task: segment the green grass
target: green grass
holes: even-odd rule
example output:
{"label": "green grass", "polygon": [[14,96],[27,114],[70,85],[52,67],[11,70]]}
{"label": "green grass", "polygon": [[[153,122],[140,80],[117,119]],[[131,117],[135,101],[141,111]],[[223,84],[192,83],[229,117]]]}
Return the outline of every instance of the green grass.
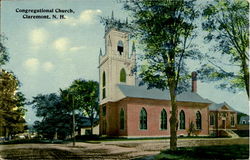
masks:
{"label": "green grass", "polygon": [[[76,142],[96,143],[106,142],[119,141],[131,141],[138,140],[142,141],[153,140],[167,140],[171,138],[169,137],[153,137],[135,138],[128,138],[112,137],[108,137],[90,136],[80,136],[76,137]],[[18,140],[13,140],[2,142],[0,142],[0,144],[15,144],[34,143],[54,143],[56,144],[69,143],[73,141],[71,139],[65,140],[53,140],[35,139],[16,139]],[[178,137],[178,139],[197,139],[202,138],[200,139],[209,138],[228,138],[226,137],[221,137],[203,136],[187,136],[185,137]]]}
{"label": "green grass", "polygon": [[195,159],[228,159],[226,160],[235,159],[248,159],[249,157],[249,145],[224,145],[222,146],[209,146],[189,147],[181,147],[176,150],[177,151],[166,150],[155,156],[155,159],[160,160],[168,159],[171,160],[184,159],[188,160]]}
{"label": "green grass", "polygon": [[[135,138],[127,138],[111,137],[96,137],[98,138],[94,137],[96,138],[78,138],[77,141],[78,142],[96,143],[106,142],[119,141],[130,141],[139,140],[141,141],[146,140],[144,141],[151,140],[168,140],[171,138],[169,137],[151,137]],[[178,137],[178,139],[199,139],[214,138],[212,139],[217,138],[230,138],[228,137],[221,137],[205,136],[186,136],[184,137]]]}

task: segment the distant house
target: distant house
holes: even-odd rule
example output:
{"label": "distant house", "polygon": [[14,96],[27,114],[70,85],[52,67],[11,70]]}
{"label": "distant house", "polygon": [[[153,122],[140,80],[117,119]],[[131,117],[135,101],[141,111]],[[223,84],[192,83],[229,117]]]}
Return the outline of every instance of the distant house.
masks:
{"label": "distant house", "polygon": [[249,116],[243,116],[239,118],[241,119],[240,120],[239,124],[243,124],[244,126],[244,124],[249,125]]}
{"label": "distant house", "polygon": [[[90,135],[91,133],[91,124],[90,119],[86,117],[82,117],[79,124],[77,125],[78,127],[78,131],[77,129],[78,135]],[[95,119],[94,122],[93,129],[93,133],[91,134],[95,135],[99,135],[99,119]]]}
{"label": "distant house", "polygon": [[241,136],[245,137],[249,137],[249,129],[250,131],[249,126],[249,117],[248,115],[244,115],[242,116],[241,116],[238,124],[237,125],[237,131],[238,129],[237,133]]}

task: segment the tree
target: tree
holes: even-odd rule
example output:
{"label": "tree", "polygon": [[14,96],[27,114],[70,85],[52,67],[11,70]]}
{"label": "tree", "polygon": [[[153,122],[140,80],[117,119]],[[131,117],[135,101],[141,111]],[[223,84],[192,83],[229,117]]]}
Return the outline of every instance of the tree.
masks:
{"label": "tree", "polygon": [[7,38],[5,37],[4,36],[0,34],[0,66],[4,65],[5,63],[9,61],[9,56],[7,50],[7,49],[3,44],[2,42]]}
{"label": "tree", "polygon": [[[24,132],[26,124],[24,117],[26,110],[24,107],[26,99],[25,98],[24,94],[19,91],[18,93],[18,88],[20,87],[20,83],[16,76],[15,76],[13,72],[9,72],[4,70],[5,69],[0,68],[0,136],[5,136],[10,138],[16,134],[19,133]],[[2,35],[0,35],[0,67],[9,61],[9,55],[7,51],[7,48],[3,45],[3,41],[7,38]]]}
{"label": "tree", "polygon": [[176,95],[184,90],[189,86],[187,80],[190,76],[186,66],[185,60],[189,59],[197,59],[199,56],[198,51],[193,49],[195,47],[191,42],[195,36],[194,29],[197,27],[193,24],[199,13],[194,9],[195,5],[193,0],[181,0],[175,1],[169,0],[159,1],[145,0],[143,1],[130,1],[124,4],[124,8],[130,12],[133,18],[129,28],[133,28],[133,32],[139,39],[144,48],[144,54],[142,58],[144,63],[141,67],[141,71],[140,76],[144,82],[148,84],[149,88],[155,87],[164,90],[169,89],[171,100],[170,135],[171,133],[170,144],[170,150],[176,150],[177,146],[177,126],[178,122],[177,117],[177,112]]}
{"label": "tree", "polygon": [[[207,4],[203,12],[203,16],[205,20],[202,25],[204,30],[208,32],[207,36],[205,38],[206,42],[215,42],[212,51],[207,57],[209,64],[203,65],[203,69],[200,70],[208,81],[220,80],[225,81],[220,84],[219,88],[227,88],[231,90],[235,91],[236,88],[241,89],[245,89],[249,98],[249,72],[248,68],[249,64],[249,57],[248,53],[249,49],[249,2],[246,0],[216,0]],[[224,58],[221,60],[217,59],[218,55],[217,53],[221,53]],[[230,68],[226,66],[225,60],[230,62],[229,63]],[[238,71],[232,71],[233,66],[236,66]]]}
{"label": "tree", "polygon": [[89,118],[91,125],[91,134],[93,133],[93,129],[94,121],[97,117],[99,112],[98,101],[98,91],[99,87],[98,82],[90,80],[88,81],[81,79],[77,79],[79,80],[74,80],[73,82],[67,90],[68,90],[68,92],[74,96],[74,108],[80,110],[83,114],[85,116]]}
{"label": "tree", "polygon": [[0,72],[0,130],[2,135],[10,138],[13,136],[18,133],[24,132],[25,126],[24,113],[25,115],[26,110],[24,107],[26,99],[25,98],[24,94],[20,92],[18,92],[18,88],[20,84],[18,80],[13,73],[9,72],[6,71],[1,69]]}
{"label": "tree", "polygon": [[59,139],[65,139],[71,132],[72,125],[71,121],[71,117],[69,113],[70,111],[62,102],[61,97],[55,94],[56,93],[52,93],[50,94],[46,94],[44,95],[40,94],[35,97],[33,97],[33,99],[32,103],[31,103],[36,110],[36,115],[37,117],[41,117],[43,119],[40,121],[36,121],[34,127],[37,131],[39,134],[43,135],[43,137],[51,139],[57,139],[57,135]]}

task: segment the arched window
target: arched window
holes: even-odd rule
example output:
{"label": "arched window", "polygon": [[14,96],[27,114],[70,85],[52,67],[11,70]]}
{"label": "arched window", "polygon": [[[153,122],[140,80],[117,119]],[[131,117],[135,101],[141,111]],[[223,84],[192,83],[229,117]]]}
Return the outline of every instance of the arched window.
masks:
{"label": "arched window", "polygon": [[167,113],[164,108],[161,112],[161,128],[162,130],[167,129]]}
{"label": "arched window", "polygon": [[105,72],[103,72],[102,79],[102,88],[103,86],[102,91],[102,97],[103,99],[106,98],[106,87],[105,89],[106,83],[106,77]]}
{"label": "arched window", "polygon": [[231,115],[231,126],[234,126],[235,124],[234,115]]}
{"label": "arched window", "polygon": [[140,114],[140,129],[147,129],[147,113],[145,109],[143,108],[142,107]]}
{"label": "arched window", "polygon": [[123,107],[120,111],[120,129],[123,130],[124,128],[125,119],[123,118],[125,117]]}
{"label": "arched window", "polygon": [[105,72],[103,72],[102,79],[102,86],[105,87],[106,85],[106,79]]}
{"label": "arched window", "polygon": [[183,110],[181,110],[179,117],[180,125],[180,129],[185,129],[185,114]]}
{"label": "arched window", "polygon": [[202,129],[202,124],[201,113],[198,111],[196,114],[196,129]]}
{"label": "arched window", "polygon": [[120,82],[126,82],[126,72],[124,68],[122,68],[120,72]]}
{"label": "arched window", "polygon": [[210,125],[214,125],[215,123],[215,117],[213,113],[211,113],[210,116]]}
{"label": "arched window", "polygon": [[119,39],[117,46],[117,51],[118,51],[120,55],[122,55],[124,47],[123,46],[123,42],[120,40]]}

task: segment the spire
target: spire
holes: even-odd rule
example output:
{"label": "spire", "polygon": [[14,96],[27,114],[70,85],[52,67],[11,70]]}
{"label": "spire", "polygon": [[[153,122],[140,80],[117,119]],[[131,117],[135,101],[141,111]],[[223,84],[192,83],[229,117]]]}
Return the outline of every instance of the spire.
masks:
{"label": "spire", "polygon": [[99,56],[102,56],[102,49],[100,47],[100,51]]}

